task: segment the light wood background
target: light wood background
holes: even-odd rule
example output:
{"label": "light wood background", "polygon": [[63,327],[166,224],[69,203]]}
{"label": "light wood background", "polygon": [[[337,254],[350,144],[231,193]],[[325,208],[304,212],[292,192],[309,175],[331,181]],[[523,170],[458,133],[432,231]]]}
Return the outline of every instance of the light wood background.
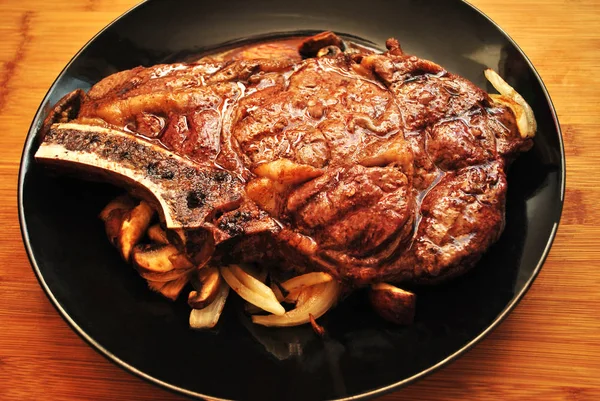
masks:
{"label": "light wood background", "polygon": [[[524,300],[500,327],[465,356],[422,381],[382,398],[387,401],[398,400],[600,400],[600,170],[600,2],[595,0],[473,0],[474,4],[486,13],[508,32],[529,56],[544,80],[554,101],[564,133],[568,170],[566,204],[557,238],[544,268]],[[0,0],[0,127],[4,127],[0,134],[0,325],[0,400],[180,400],[184,398],[149,384],[110,363],[81,340],[58,315],[37,283],[26,256],[19,231],[16,202],[17,174],[22,146],[34,113],[50,85],[64,66],[86,41],[112,20],[135,4],[136,0],[41,1],[37,0]]]}

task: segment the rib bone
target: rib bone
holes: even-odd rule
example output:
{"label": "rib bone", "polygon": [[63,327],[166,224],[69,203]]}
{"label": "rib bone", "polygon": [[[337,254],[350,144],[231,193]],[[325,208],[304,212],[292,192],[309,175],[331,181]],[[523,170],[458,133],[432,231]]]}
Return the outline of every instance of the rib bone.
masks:
{"label": "rib bone", "polygon": [[135,188],[134,192],[147,198],[163,216],[167,229],[190,229],[206,227],[206,222],[212,220],[216,212],[225,212],[236,208],[241,204],[243,187],[239,179],[229,172],[212,165],[199,165],[145,140],[115,129],[74,123],[53,124],[35,155],[36,160],[45,164],[92,174],[104,180]]}

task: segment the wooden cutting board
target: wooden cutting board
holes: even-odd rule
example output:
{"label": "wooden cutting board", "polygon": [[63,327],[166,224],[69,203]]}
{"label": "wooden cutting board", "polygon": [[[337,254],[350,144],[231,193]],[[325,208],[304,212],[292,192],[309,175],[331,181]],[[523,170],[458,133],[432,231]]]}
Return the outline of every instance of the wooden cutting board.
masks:
{"label": "wooden cutting board", "polygon": [[[600,2],[592,0],[473,0],[474,5],[486,13],[513,37],[531,59],[544,80],[556,107],[562,127],[567,155],[567,184],[566,205],[557,238],[544,268],[523,301],[500,327],[465,356],[422,381],[386,396],[381,400],[600,400],[600,168]],[[130,400],[180,400],[185,399],[145,382],[109,362],[80,339],[59,316],[38,285],[25,254],[19,230],[16,202],[17,175],[21,151],[29,125],[40,102],[56,76],[75,53],[100,29],[135,4],[137,0],[95,0],[79,1],[0,0],[0,126],[4,127],[0,137],[0,226],[3,233],[0,245],[0,400]]]}

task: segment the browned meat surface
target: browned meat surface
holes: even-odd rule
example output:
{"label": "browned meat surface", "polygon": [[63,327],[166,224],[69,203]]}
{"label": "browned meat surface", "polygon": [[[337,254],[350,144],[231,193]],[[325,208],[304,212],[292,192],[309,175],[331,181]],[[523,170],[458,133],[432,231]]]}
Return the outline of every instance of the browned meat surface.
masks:
{"label": "browned meat surface", "polygon": [[379,79],[395,94],[402,112],[404,125],[407,130],[417,130],[436,123],[444,118],[451,118],[477,107],[485,107],[490,105],[489,99],[486,93],[465,79],[447,72],[440,66],[430,61],[420,59],[415,56],[405,55],[396,47],[392,47],[389,53],[384,55],[370,55],[361,59],[361,66],[371,71]]}
{"label": "browned meat surface", "polygon": [[[181,159],[166,156],[149,168],[150,155],[131,159],[130,155],[110,159],[161,177],[160,188],[181,186],[186,208],[202,210],[202,218],[186,229],[186,252],[194,253],[193,241],[212,241],[215,260],[255,261],[284,268],[327,271],[339,279],[358,286],[380,281],[436,282],[468,270],[502,233],[506,190],[505,169],[518,153],[530,149],[532,140],[521,136],[512,109],[495,101],[469,81],[448,72],[435,63],[404,54],[396,40],[388,40],[388,53],[376,54],[344,42],[330,31],[299,42],[284,41],[236,49],[189,64],[160,65],[120,72],[102,80],[86,94],[74,93],[47,119],[45,144],[64,143],[80,152],[101,152],[102,158],[116,151],[113,141],[87,138],[87,146],[73,146],[58,125],[49,129],[51,121],[114,129],[180,157],[195,168],[169,166]],[[146,148],[130,144],[133,157]]]}
{"label": "browned meat surface", "polygon": [[258,89],[241,100],[235,109],[230,129],[242,152],[246,166],[252,169],[261,164],[283,158],[318,168],[343,164],[359,163],[369,155],[390,143],[404,142],[399,109],[393,96],[382,85],[368,80],[353,72],[346,57],[341,55],[334,58],[309,59],[293,72],[287,80],[282,79],[265,88]]}
{"label": "browned meat surface", "polygon": [[359,165],[329,169],[327,173],[297,188],[288,196],[285,210],[284,219],[292,222],[298,232],[314,239],[319,246],[319,251],[323,256],[341,266],[351,263],[365,263],[368,258],[384,249],[391,242],[404,240],[410,232],[414,209],[414,201],[408,177],[396,168],[391,166],[381,167],[366,167]]}

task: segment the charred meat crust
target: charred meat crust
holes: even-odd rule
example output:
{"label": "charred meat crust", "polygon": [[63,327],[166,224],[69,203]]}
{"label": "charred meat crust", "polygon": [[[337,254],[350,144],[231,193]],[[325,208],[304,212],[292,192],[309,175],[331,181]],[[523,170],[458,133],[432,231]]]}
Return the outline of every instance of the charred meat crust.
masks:
{"label": "charred meat crust", "polygon": [[39,143],[43,142],[43,141],[50,130],[52,125],[56,123],[66,123],[76,118],[79,113],[81,105],[85,97],[85,92],[79,88],[62,97],[49,112],[42,125],[39,135]]}

